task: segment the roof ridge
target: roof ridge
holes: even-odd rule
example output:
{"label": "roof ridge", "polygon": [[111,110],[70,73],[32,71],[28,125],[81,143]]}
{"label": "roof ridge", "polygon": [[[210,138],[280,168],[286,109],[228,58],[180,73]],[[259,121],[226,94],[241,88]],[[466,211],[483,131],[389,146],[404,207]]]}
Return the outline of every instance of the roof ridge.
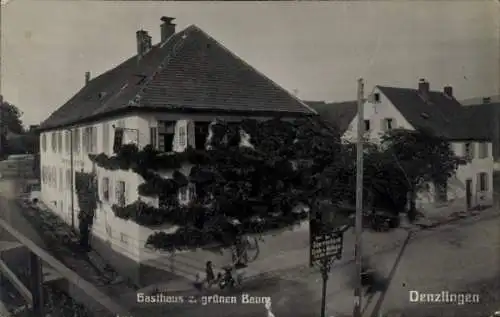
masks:
{"label": "roof ridge", "polygon": [[132,99],[128,101],[128,106],[140,106],[141,95],[156,75],[166,67],[167,67],[173,57],[175,57],[177,52],[182,48],[184,44],[189,32],[193,30],[199,29],[195,25],[191,25],[183,30],[171,36],[165,43],[173,39],[175,35],[179,35],[182,33],[184,33],[179,41],[180,42],[175,43],[174,46],[170,52],[159,64],[156,69],[142,84],[137,93]]}
{"label": "roof ridge", "polygon": [[240,61],[246,66],[261,76],[277,88],[285,92],[294,99],[306,108],[315,114],[318,115],[317,111],[316,111],[296,96],[291,93],[264,74],[252,66],[221,43],[208,34],[208,33],[192,24],[191,27],[194,27],[207,37],[212,40],[216,42],[224,51]]}

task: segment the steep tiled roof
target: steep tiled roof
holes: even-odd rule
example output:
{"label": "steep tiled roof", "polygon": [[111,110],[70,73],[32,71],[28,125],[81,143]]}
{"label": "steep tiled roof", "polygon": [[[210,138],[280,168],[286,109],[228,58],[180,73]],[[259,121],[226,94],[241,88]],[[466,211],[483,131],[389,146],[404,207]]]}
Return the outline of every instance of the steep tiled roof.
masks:
{"label": "steep tiled roof", "polygon": [[111,113],[133,109],[139,110],[152,109],[163,111],[176,110],[265,112],[279,114],[315,115],[312,109],[236,56],[200,29],[193,25],[174,35],[165,43],[153,46],[152,50],[138,61],[137,56],[132,57],[114,68],[93,79],[75,95],[41,124],[40,130],[44,130],[77,123]]}
{"label": "steep tiled roof", "polygon": [[455,136],[458,139],[483,140],[492,140],[494,128],[494,118],[500,114],[500,103],[491,103],[489,104],[484,104],[465,106],[463,108],[462,119],[456,123],[458,127]]}
{"label": "steep tiled roof", "polygon": [[442,136],[451,139],[457,138],[461,134],[462,127],[456,124],[462,119],[463,107],[455,98],[447,96],[443,92],[433,91],[429,92],[427,101],[424,101],[417,89],[400,88],[381,86],[376,86],[391,102],[399,111],[408,122],[416,129],[425,129]]}
{"label": "steep tiled roof", "polygon": [[350,101],[334,103],[327,103],[323,101],[305,101],[308,105],[316,111],[322,119],[338,128],[340,133],[344,133],[348,128],[349,124],[351,123],[355,116],[357,111],[357,101]]}

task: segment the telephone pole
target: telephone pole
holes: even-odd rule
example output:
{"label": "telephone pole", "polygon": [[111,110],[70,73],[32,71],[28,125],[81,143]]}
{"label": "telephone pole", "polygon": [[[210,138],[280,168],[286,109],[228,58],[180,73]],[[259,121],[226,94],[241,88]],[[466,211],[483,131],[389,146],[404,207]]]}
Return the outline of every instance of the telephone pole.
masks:
{"label": "telephone pole", "polygon": [[358,104],[357,115],[358,120],[357,131],[357,150],[356,173],[356,200],[355,235],[355,261],[356,269],[354,297],[355,297],[353,313],[353,317],[361,317],[362,293],[362,282],[361,278],[362,270],[361,244],[363,212],[363,146],[364,124],[364,84],[363,79],[358,79],[358,87],[357,100]]}

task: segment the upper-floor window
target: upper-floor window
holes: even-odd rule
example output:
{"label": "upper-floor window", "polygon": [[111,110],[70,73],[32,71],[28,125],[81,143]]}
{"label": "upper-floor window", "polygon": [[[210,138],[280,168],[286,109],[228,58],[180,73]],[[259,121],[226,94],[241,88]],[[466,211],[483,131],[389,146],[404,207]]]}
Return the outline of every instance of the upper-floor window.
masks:
{"label": "upper-floor window", "polygon": [[488,151],[488,143],[484,142],[478,144],[478,158],[482,159],[487,158],[489,154]]}
{"label": "upper-floor window", "polygon": [[126,191],[126,185],[124,181],[118,181],[116,184],[116,202],[118,206],[123,207],[126,205],[126,194],[125,189]]}
{"label": "upper-floor window", "polygon": [[194,124],[195,144],[195,148],[201,150],[205,149],[205,146],[206,142],[209,132],[209,123],[207,122],[195,122]]}
{"label": "upper-floor window", "polygon": [[46,152],[47,148],[47,140],[46,133],[43,133],[41,136],[41,143],[42,151],[45,152]]}
{"label": "upper-floor window", "polygon": [[69,131],[65,131],[64,140],[65,151],[68,155],[70,153],[71,149],[71,132]]}
{"label": "upper-floor window", "polygon": [[52,132],[51,135],[51,148],[53,152],[57,152],[57,137],[56,132]]}
{"label": "upper-floor window", "polygon": [[83,147],[83,151],[86,153],[95,153],[97,148],[97,136],[95,127],[87,127],[83,129],[82,141]]}
{"label": "upper-floor window", "polygon": [[73,135],[73,151],[77,153],[81,152],[80,151],[81,138],[80,135],[80,128],[75,128],[72,133]]}
{"label": "upper-floor window", "polygon": [[63,145],[62,132],[59,131],[57,134],[57,141],[58,151],[60,154],[63,150]]}
{"label": "upper-floor window", "polygon": [[364,131],[367,132],[365,131],[370,131],[371,127],[370,124],[370,120],[364,120]]}
{"label": "upper-floor window", "polygon": [[379,103],[380,101],[380,94],[378,93],[374,93],[373,95],[373,99],[375,103]]}
{"label": "upper-floor window", "polygon": [[464,144],[463,151],[463,156],[468,159],[471,160],[474,158],[474,143],[468,142]]}
{"label": "upper-floor window", "polygon": [[159,151],[167,152],[171,152],[173,149],[173,144],[175,132],[175,122],[169,121],[161,121],[159,122],[158,131],[158,147]]}
{"label": "upper-floor window", "polygon": [[394,119],[390,118],[385,118],[384,120],[383,118],[382,127],[383,131],[389,131],[393,129],[394,129]]}

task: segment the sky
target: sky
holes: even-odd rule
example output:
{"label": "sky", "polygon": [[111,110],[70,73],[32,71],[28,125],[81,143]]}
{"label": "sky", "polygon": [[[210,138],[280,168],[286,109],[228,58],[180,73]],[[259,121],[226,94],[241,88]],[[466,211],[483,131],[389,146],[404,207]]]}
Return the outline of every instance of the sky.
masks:
{"label": "sky", "polygon": [[381,85],[416,88],[419,78],[426,78],[430,83],[431,89],[440,90],[447,85],[452,85],[457,99],[497,95],[500,91],[500,28],[498,20],[500,9],[497,1],[431,1],[277,2],[180,2],[59,1],[11,0],[1,8],[1,92],[5,99],[22,109],[24,124],[38,124],[63,104],[83,86],[86,70],[96,76],[136,54],[135,33],[140,28],[149,31],[154,43],[159,41],[161,15],[175,17],[178,31],[194,23],[260,71],[289,91],[295,91],[300,99],[307,100],[345,101],[356,99],[357,78],[365,78],[367,92],[375,85]]}

